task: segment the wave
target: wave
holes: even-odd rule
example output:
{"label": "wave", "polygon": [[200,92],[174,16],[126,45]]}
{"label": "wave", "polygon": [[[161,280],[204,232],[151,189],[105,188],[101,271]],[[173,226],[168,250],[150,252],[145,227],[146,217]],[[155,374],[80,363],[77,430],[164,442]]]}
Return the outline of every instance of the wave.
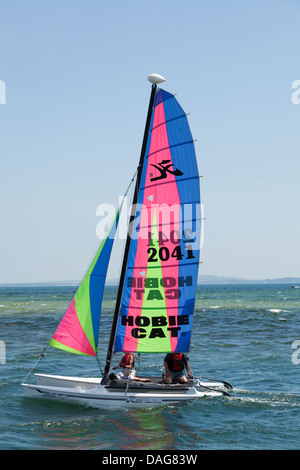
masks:
{"label": "wave", "polygon": [[277,392],[259,391],[244,389],[234,388],[230,400],[236,404],[238,403],[258,406],[277,407],[291,407],[300,408],[300,396],[299,394],[284,392]]}

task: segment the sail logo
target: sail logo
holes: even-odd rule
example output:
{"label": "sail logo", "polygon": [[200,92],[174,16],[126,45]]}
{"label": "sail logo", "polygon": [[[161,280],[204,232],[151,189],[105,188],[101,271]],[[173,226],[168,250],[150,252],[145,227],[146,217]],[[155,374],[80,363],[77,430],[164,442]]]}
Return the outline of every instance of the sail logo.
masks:
{"label": "sail logo", "polygon": [[0,104],[6,104],[6,85],[4,81],[2,80],[0,80]]}
{"label": "sail logo", "polygon": [[296,81],[293,81],[291,86],[293,89],[297,89],[292,93],[291,99],[292,103],[298,105],[300,102],[300,80],[295,80]]}
{"label": "sail logo", "polygon": [[[160,174],[159,176],[150,178],[151,182],[167,178],[168,174],[171,174],[177,176],[181,176],[184,174],[179,169],[171,170],[170,169],[173,165],[170,160],[162,160],[158,165],[152,164],[150,164],[158,170],[159,170]],[[152,176],[152,175],[153,174],[149,175]]]}
{"label": "sail logo", "polygon": [[183,315],[174,316],[170,315],[167,319],[164,315],[160,315],[149,317],[144,315],[135,317],[132,315],[121,315],[121,323],[123,326],[127,326],[133,327],[130,332],[131,336],[136,339],[143,339],[148,337],[149,339],[162,338],[166,338],[166,333],[163,328],[166,327],[166,331],[170,332],[172,338],[178,338],[180,330],[182,325],[188,326],[190,322],[190,317],[187,313]]}
{"label": "sail logo", "polygon": [[178,286],[177,283],[177,279],[173,277],[165,277],[159,278],[155,277],[151,277],[144,279],[141,277],[129,277],[127,281],[127,286],[133,289],[133,292],[135,295],[136,300],[143,300],[144,298],[147,300],[163,300],[163,295],[160,287],[164,287],[164,294],[166,299],[173,300],[181,298],[181,291],[178,287],[191,287],[193,284],[193,280],[192,276],[187,276],[186,278],[183,276],[178,277],[178,278]]}

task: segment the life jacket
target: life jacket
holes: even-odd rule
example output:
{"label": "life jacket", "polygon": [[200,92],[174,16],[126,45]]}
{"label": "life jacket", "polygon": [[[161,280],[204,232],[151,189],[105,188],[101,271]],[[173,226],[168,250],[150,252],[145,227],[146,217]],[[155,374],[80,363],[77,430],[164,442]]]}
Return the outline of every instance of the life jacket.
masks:
{"label": "life jacket", "polygon": [[[124,355],[122,358],[120,362],[120,366],[125,368],[126,366],[130,365],[130,358],[131,354],[127,354],[129,355]],[[134,367],[134,357],[133,355],[133,360],[132,367]]]}
{"label": "life jacket", "polygon": [[174,353],[173,356],[173,370],[174,372],[178,372],[182,370],[183,370],[184,366],[183,361],[183,354],[181,353]]}

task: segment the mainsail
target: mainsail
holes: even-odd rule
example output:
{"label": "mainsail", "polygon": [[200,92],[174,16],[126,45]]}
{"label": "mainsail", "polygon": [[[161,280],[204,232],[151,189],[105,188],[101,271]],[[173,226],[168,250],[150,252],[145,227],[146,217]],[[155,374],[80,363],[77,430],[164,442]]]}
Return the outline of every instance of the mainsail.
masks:
{"label": "mainsail", "polygon": [[77,291],[71,303],[59,325],[49,345],[70,352],[85,355],[96,356],[98,348],[99,327],[101,307],[107,271],[115,234],[119,219],[120,207],[109,229],[106,237],[102,242]]}
{"label": "mainsail", "polygon": [[119,315],[114,343],[114,351],[147,352],[185,352],[189,351],[198,272],[201,222],[199,177],[193,140],[186,115],[174,96],[166,91],[158,88],[155,96],[137,200],[136,212],[126,267]]}

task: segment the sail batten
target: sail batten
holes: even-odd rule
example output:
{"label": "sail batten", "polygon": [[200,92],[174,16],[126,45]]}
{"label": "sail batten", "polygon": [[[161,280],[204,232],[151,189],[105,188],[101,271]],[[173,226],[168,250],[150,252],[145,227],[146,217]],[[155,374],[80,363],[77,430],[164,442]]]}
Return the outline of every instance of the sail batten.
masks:
{"label": "sail batten", "polygon": [[171,118],[167,121],[162,122],[158,124],[154,127],[152,129],[150,132],[152,132],[152,131],[157,129],[158,127],[171,122],[177,120],[184,118],[186,118],[186,114],[181,114],[183,115],[179,115],[175,117]]}
{"label": "sail batten", "polygon": [[[156,266],[151,266],[148,265],[144,266],[140,266],[128,267],[128,270],[133,269],[131,270],[135,269],[139,270],[144,269],[156,269]],[[198,265],[198,261],[194,262],[188,263],[182,263],[181,267],[182,266],[185,266]],[[175,264],[171,264],[167,266],[170,267],[176,267],[179,265]]]}
{"label": "sail batten", "polygon": [[[168,147],[162,148],[159,149],[154,151],[145,157],[145,158],[149,158],[159,153],[160,152],[162,152],[172,148],[175,148],[181,146],[192,144],[194,143],[194,140],[189,140],[189,141],[178,143]],[[157,127],[159,127],[158,125]]]}
{"label": "sail batten", "polygon": [[[192,177],[188,178],[185,178],[181,181],[177,182],[174,181],[170,182],[162,182],[155,185],[154,184],[150,184],[150,185],[142,187],[141,189],[146,189],[158,186],[164,185],[177,184],[175,185],[191,180],[197,180],[200,178],[196,177]],[[195,201],[190,201],[193,202],[197,202]],[[186,204],[188,203],[187,201]]]}

